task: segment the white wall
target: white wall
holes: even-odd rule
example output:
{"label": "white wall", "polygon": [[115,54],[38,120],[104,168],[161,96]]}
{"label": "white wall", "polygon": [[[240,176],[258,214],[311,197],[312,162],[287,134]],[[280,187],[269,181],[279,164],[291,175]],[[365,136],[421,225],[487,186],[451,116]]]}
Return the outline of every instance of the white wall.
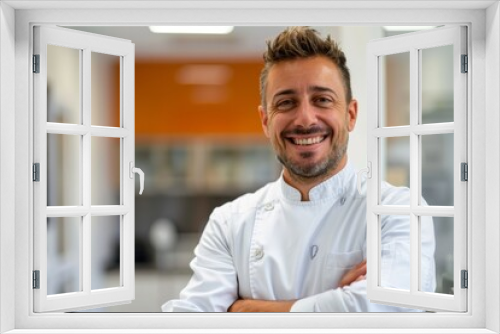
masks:
{"label": "white wall", "polygon": [[485,309],[486,315],[486,327],[496,332],[500,332],[500,311],[498,301],[500,297],[500,283],[490,277],[500,277],[500,250],[498,242],[500,231],[499,224],[500,218],[499,203],[500,199],[499,154],[500,141],[499,128],[500,119],[499,115],[500,103],[498,80],[500,76],[500,65],[498,61],[500,56],[500,5],[496,3],[488,8],[486,24],[486,72],[493,74],[486,76],[486,94],[485,98],[486,106],[485,111],[486,127],[486,151],[493,154],[486,154],[485,172],[488,181],[486,185],[486,218],[494,223],[486,224],[486,247],[489,253],[485,268],[486,300],[488,305],[495,305]]}
{"label": "white wall", "polygon": [[366,67],[366,49],[367,43],[371,40],[383,37],[383,31],[381,26],[343,26],[338,29],[339,42],[347,57],[347,64],[350,70],[353,95],[358,101],[358,117],[355,130],[351,133],[348,151],[349,160],[352,162],[357,170],[367,167],[367,116],[368,108],[367,104]]}
{"label": "white wall", "polygon": [[[18,38],[17,55],[19,62],[16,70],[18,81],[17,108],[16,113],[17,125],[16,147],[22,152],[16,154],[17,161],[16,170],[20,176],[16,177],[17,184],[20,185],[19,195],[17,199],[17,214],[16,219],[17,231],[22,236],[27,236],[29,221],[29,201],[27,196],[28,180],[25,176],[29,174],[29,169],[27,155],[29,149],[28,140],[29,136],[28,129],[28,101],[26,95],[28,80],[28,66],[29,62],[27,49],[28,29],[25,23],[32,13],[28,13],[24,16],[18,16],[18,28],[16,32]],[[419,19],[423,22],[440,21],[447,21],[474,22],[474,31],[481,30],[484,24],[478,24],[478,18],[469,15],[470,11],[465,14],[459,13],[455,15],[451,13],[449,17],[443,14],[443,10],[438,9],[430,11],[420,12],[409,11],[405,12],[397,11],[385,11],[381,10],[375,11],[356,11],[356,16],[341,10],[318,10],[311,15],[307,14],[302,15],[287,15],[287,10],[272,10],[260,11],[258,17],[251,10],[244,13],[246,20],[255,20],[255,22],[276,20],[280,23],[280,18],[291,20],[295,19],[301,21],[311,20],[312,15],[319,21],[339,22],[341,23],[345,21],[368,22],[386,21],[393,22],[410,22]],[[141,321],[146,321],[154,328],[165,328],[165,321],[159,317],[139,317],[127,315],[114,317],[114,323],[109,322],[107,317],[84,318],[60,316],[56,314],[45,317],[28,317],[27,311],[29,303],[28,294],[32,292],[25,286],[27,281],[21,280],[17,284],[19,299],[16,325],[34,328],[38,326],[67,328],[81,326],[108,328],[118,327],[125,328],[133,328]],[[144,18],[146,12],[136,11],[123,13],[119,11],[101,11],[91,12],[79,10],[78,13],[61,11],[47,11],[46,16],[37,15],[36,20],[40,22],[67,22],[72,20],[87,21],[95,21],[107,19],[111,23],[119,24],[125,22],[140,22],[150,20],[160,22],[169,20],[173,21],[177,20],[183,22],[216,22],[222,15],[222,20],[229,21],[228,17],[231,11],[218,11],[209,20],[204,12],[193,10],[185,11],[189,14],[179,15],[179,10],[160,11],[151,14],[147,12],[148,18]],[[332,326],[332,320],[339,329],[352,325],[354,319],[362,328],[373,327],[383,328],[398,326],[403,326],[416,318],[408,316],[394,317],[389,318],[383,315],[377,315],[377,317],[357,315],[355,319],[332,315],[326,316],[314,316],[314,323],[309,326],[319,328],[327,328]],[[480,320],[485,307],[476,307],[472,316],[456,317],[450,315],[442,316],[438,315],[430,317],[425,325],[437,327],[441,326],[452,327],[467,326],[471,325],[470,317],[474,322],[472,328],[476,328],[479,333],[484,325]],[[19,260],[17,273],[20,278],[29,277],[28,266],[24,262],[29,258],[26,243],[23,238],[17,237],[20,241],[16,256]],[[245,318],[239,317],[232,319],[224,317],[228,322],[223,324],[227,327],[232,326],[236,328],[240,326],[255,326],[255,320],[263,320],[262,317]],[[484,238],[478,238],[477,226],[474,226],[474,260],[482,260],[477,262],[484,263],[484,252],[476,252],[478,248],[483,249],[481,243]],[[207,317],[197,322],[196,326],[211,326],[216,329],[222,326],[218,317]],[[193,326],[192,317],[178,317],[170,319],[169,326]],[[493,305],[497,308],[489,312],[491,323],[498,323],[498,299],[491,296],[487,305]],[[309,318],[299,317],[287,317],[289,326],[305,327],[304,322],[312,319],[310,315]],[[479,306],[485,304],[481,297],[483,293],[477,293],[479,287],[473,278],[471,282],[475,288],[473,306]],[[489,264],[495,264],[498,269],[498,244],[493,248],[496,252],[492,256],[488,256]],[[484,69],[478,74],[476,70],[474,83],[481,87],[485,76]],[[498,89],[498,75],[494,75],[488,70],[488,75],[496,88]],[[498,186],[498,164],[490,167],[495,175],[495,185]],[[493,285],[498,284],[498,273],[492,277],[488,277],[488,284]],[[490,22],[496,22],[494,26],[497,31],[494,35],[498,39],[498,14],[496,14]],[[277,326],[279,322],[261,321],[259,326]],[[478,206],[476,201],[473,207],[475,211],[474,218],[482,216],[476,212],[481,211],[482,206]],[[482,145],[476,151],[479,158],[485,155]],[[498,63],[498,56],[493,55],[489,57],[489,64],[493,64],[496,59]],[[498,190],[495,191],[497,202],[491,201],[497,206],[493,209],[498,213]],[[2,243],[2,260],[11,255],[11,252],[4,252]],[[480,49],[480,41],[475,41],[474,49],[477,53]],[[499,140],[491,144],[498,151]],[[482,194],[485,187],[478,187],[477,193]],[[490,129],[498,128],[498,122],[491,125]],[[498,240],[498,234],[491,237],[490,241]],[[476,131],[475,135],[483,138],[481,131]],[[480,20],[483,11],[477,11]],[[475,126],[475,129],[484,130],[481,126]],[[480,196],[479,201],[484,202],[484,196]],[[484,175],[484,169],[476,173]],[[498,215],[494,217],[488,216],[490,222],[492,218],[498,218]],[[499,109],[488,111],[494,114]],[[453,5],[468,2],[454,2]],[[485,269],[481,264],[477,269]],[[2,292],[7,290],[2,284]],[[476,63],[482,64],[483,58]],[[483,106],[474,101],[474,105]],[[480,220],[476,222],[480,224],[485,220]],[[498,232],[498,226],[495,226],[494,230]],[[3,67],[4,59],[0,59]],[[498,100],[493,106],[498,106]],[[237,16],[241,20],[243,15]],[[10,61],[7,65],[14,65]],[[485,232],[482,228],[478,232]],[[484,270],[477,270],[482,274]],[[1,220],[5,227],[5,221]],[[483,257],[477,257],[478,253]],[[271,319],[267,316],[265,320]],[[494,44],[498,46],[498,41]],[[445,14],[449,13],[448,9]]]}
{"label": "white wall", "polygon": [[1,293],[0,300],[0,333],[14,328],[14,308],[15,296],[13,287],[15,286],[14,273],[14,241],[13,237],[15,224],[14,205],[15,186],[14,179],[15,164],[14,143],[15,136],[14,127],[15,116],[14,111],[14,97],[15,93],[14,76],[15,61],[14,57],[15,41],[14,27],[15,19],[14,10],[4,3],[0,3],[0,55],[0,173],[0,245],[1,249],[0,266],[0,289]]}

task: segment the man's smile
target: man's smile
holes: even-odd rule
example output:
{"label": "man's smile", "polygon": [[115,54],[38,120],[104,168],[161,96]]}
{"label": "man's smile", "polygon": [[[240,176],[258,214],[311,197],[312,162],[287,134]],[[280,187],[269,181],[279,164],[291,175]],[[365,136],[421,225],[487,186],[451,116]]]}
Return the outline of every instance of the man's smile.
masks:
{"label": "man's smile", "polygon": [[310,147],[315,146],[322,143],[329,137],[332,132],[331,130],[322,129],[318,127],[314,128],[308,129],[296,129],[289,131],[285,131],[282,136],[285,141],[291,143],[295,147]]}
{"label": "man's smile", "polygon": [[325,140],[327,136],[315,136],[317,137],[301,138],[290,138],[289,140],[296,145],[307,146],[319,143]]}

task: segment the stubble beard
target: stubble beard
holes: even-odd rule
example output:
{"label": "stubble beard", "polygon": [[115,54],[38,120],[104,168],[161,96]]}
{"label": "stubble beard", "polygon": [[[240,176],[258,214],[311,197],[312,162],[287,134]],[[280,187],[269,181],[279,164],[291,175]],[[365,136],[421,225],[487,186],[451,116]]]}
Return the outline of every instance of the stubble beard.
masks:
{"label": "stubble beard", "polygon": [[[323,160],[318,163],[300,163],[292,161],[289,157],[287,157],[285,152],[279,153],[278,152],[277,157],[280,162],[290,173],[293,178],[300,181],[307,181],[319,179],[327,176],[337,169],[346,153],[348,145],[348,141],[349,137],[347,133],[345,133],[345,140],[336,143],[332,148],[328,156]],[[301,153],[302,158],[307,159],[311,157],[313,153]]]}

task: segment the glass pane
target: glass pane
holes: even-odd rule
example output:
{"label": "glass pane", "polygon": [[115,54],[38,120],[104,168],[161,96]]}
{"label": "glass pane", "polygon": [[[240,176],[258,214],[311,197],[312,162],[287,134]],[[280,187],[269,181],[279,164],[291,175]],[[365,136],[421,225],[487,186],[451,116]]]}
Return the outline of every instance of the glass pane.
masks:
{"label": "glass pane", "polygon": [[100,53],[92,52],[91,57],[91,64],[92,68],[91,77],[92,111],[91,118],[92,125],[120,127],[120,57]]}
{"label": "glass pane", "polygon": [[392,137],[388,138],[380,138],[380,152],[381,156],[380,160],[381,172],[381,182],[386,181],[395,186],[410,187],[410,142],[409,137]]}
{"label": "glass pane", "polygon": [[420,223],[421,243],[421,291],[441,293],[444,294],[454,294],[454,279],[453,275],[454,271],[454,245],[453,241],[454,235],[454,219],[451,217],[437,217],[423,216]]}
{"label": "glass pane", "polygon": [[80,147],[81,137],[76,135],[47,134],[47,206],[60,206],[81,205],[80,172],[81,168],[80,157]]}
{"label": "glass pane", "polygon": [[453,89],[454,78],[453,73],[453,45],[421,50],[421,92],[422,114],[422,124],[430,123],[449,122],[454,122],[453,100],[454,96]]}
{"label": "glass pane", "polygon": [[121,287],[120,272],[120,234],[121,216],[92,216],[92,252],[91,259],[92,263],[91,290],[116,287]]}
{"label": "glass pane", "polygon": [[80,100],[80,50],[58,46],[48,45],[47,48],[47,121],[51,122],[81,124]]}
{"label": "glass pane", "polygon": [[380,57],[380,89],[379,93],[380,109],[380,126],[385,127],[409,125],[410,101],[410,81],[409,70],[410,66],[409,59],[410,59],[409,52],[390,55]]}
{"label": "glass pane", "polygon": [[81,217],[53,217],[47,219],[47,293],[48,295],[81,291],[80,273],[81,243],[80,231],[81,225]]}
{"label": "glass pane", "polygon": [[380,286],[382,287],[406,290],[410,291],[410,216],[404,215],[382,215],[380,218],[380,238],[381,248]]}
{"label": "glass pane", "polygon": [[454,206],[454,174],[453,167],[454,153],[454,134],[440,134],[438,135],[427,135],[421,137],[421,143],[422,147],[421,152],[422,184],[422,196],[428,205],[445,206]]}
{"label": "glass pane", "polygon": [[120,142],[120,138],[92,137],[91,143],[92,147],[92,158],[91,156],[92,166],[91,170],[92,176],[92,192],[91,205],[120,205],[120,199]]}

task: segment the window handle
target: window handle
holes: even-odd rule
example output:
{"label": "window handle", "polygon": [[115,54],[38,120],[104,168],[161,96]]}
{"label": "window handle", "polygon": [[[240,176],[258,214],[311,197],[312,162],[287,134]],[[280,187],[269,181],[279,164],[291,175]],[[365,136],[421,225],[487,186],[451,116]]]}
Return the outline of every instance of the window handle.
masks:
{"label": "window handle", "polygon": [[361,183],[362,177],[361,179],[362,174],[366,173],[367,174],[367,178],[369,179],[372,177],[371,168],[371,162],[368,162],[367,164],[367,168],[364,168],[362,169],[357,172],[357,190],[360,195],[362,195],[361,184]]}
{"label": "window handle", "polygon": [[129,175],[131,179],[134,179],[134,173],[135,173],[139,174],[140,180],[140,189],[139,194],[141,195],[143,191],[144,187],[144,172],[139,168],[134,167],[134,163],[132,160],[129,164],[129,171],[130,171]]}

